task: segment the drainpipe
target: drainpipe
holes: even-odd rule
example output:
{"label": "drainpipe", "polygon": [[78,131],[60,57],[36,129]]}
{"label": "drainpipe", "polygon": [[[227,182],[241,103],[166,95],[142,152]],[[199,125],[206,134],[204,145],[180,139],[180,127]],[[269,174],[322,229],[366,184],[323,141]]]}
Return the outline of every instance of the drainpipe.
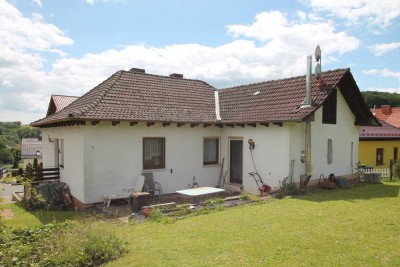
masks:
{"label": "drainpipe", "polygon": [[[305,174],[301,176],[301,181],[300,185],[301,187],[305,187],[310,179],[312,175],[311,152],[311,118],[308,118],[305,123]],[[307,63],[306,84],[306,98],[305,103],[306,104],[301,107],[304,108],[311,107],[311,73],[312,57],[308,55],[307,59]]]}

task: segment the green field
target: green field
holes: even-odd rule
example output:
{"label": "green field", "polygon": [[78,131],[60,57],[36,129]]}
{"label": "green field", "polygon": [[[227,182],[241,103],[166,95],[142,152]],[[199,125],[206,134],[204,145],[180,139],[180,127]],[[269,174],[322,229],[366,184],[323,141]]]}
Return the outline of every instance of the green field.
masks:
{"label": "green field", "polygon": [[[367,185],[345,190],[324,191],[299,198],[288,198],[281,200],[269,201],[259,204],[227,209],[205,215],[187,218],[171,224],[165,224],[150,222],[138,225],[132,224],[119,226],[111,223],[117,235],[127,242],[127,253],[117,260],[106,265],[109,266],[236,266],[400,266],[400,183],[386,183],[377,185]],[[12,225],[23,218],[30,224],[42,223],[39,217],[43,215],[20,212],[13,220],[8,220],[7,224]],[[77,218],[74,212],[70,218]]]}

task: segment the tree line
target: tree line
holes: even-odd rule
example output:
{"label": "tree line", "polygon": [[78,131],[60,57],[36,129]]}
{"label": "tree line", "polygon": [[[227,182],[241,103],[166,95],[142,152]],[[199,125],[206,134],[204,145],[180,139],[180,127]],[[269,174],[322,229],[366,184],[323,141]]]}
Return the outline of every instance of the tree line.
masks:
{"label": "tree line", "polygon": [[366,103],[367,103],[368,107],[372,108],[375,106],[379,108],[383,105],[389,105],[393,107],[400,107],[400,94],[396,93],[381,92],[373,91],[363,91],[365,92],[361,92]]}

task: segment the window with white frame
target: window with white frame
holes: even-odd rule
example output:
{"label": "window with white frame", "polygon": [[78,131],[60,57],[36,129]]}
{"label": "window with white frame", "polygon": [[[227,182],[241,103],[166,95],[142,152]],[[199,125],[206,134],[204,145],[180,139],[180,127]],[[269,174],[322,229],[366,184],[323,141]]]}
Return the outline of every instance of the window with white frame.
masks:
{"label": "window with white frame", "polygon": [[165,138],[143,138],[143,169],[161,169],[165,168]]}
{"label": "window with white frame", "polygon": [[206,165],[218,164],[219,160],[219,138],[213,138],[209,137],[211,138],[204,138],[203,145],[203,164]]}

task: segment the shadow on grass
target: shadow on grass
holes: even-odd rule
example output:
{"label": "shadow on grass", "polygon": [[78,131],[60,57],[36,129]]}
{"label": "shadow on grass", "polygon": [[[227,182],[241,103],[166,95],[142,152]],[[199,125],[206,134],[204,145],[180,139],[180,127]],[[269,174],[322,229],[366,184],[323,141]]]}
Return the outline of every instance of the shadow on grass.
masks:
{"label": "shadow on grass", "polygon": [[39,209],[32,211],[27,211],[25,208],[25,201],[15,203],[11,204],[5,204],[5,209],[10,209],[13,213],[13,217],[5,221],[5,223],[16,228],[20,228],[32,226],[36,226],[42,224],[47,224],[53,222],[63,222],[69,220],[81,221],[90,216],[89,212],[76,211],[70,210],[65,211],[63,210],[55,210]]}
{"label": "shadow on grass", "polygon": [[377,198],[399,198],[400,187],[400,183],[395,183],[368,184],[357,185],[351,188],[345,189],[323,190],[318,190],[317,192],[300,197],[298,199],[310,201],[321,202],[342,200],[346,201],[350,201],[365,200]]}

